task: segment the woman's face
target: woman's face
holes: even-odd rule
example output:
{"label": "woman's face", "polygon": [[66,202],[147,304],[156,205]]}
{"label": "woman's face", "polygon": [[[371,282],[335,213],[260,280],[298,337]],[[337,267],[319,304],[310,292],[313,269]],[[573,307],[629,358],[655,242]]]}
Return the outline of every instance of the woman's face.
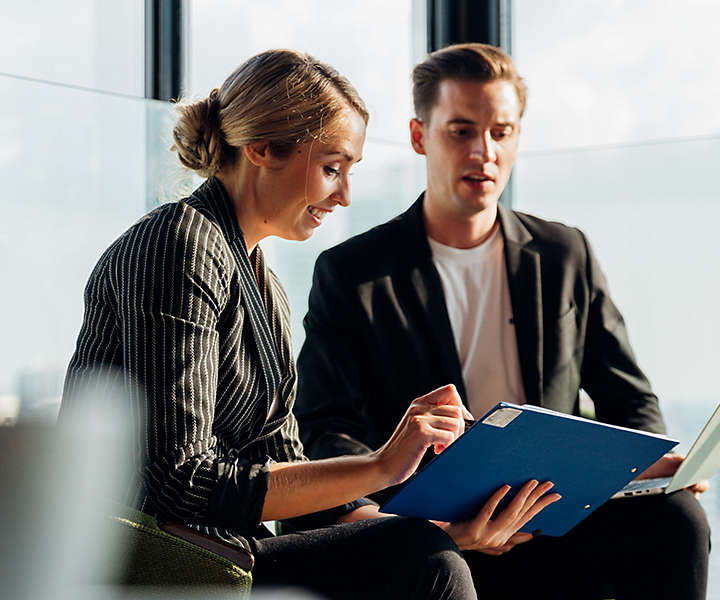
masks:
{"label": "woman's face", "polygon": [[337,205],[348,206],[350,202],[349,173],[352,166],[360,160],[365,137],[365,121],[354,111],[348,110],[339,117],[332,134],[328,139],[301,144],[296,147],[288,158],[277,162],[267,172],[263,187],[262,217],[269,234],[292,240],[306,240]]}

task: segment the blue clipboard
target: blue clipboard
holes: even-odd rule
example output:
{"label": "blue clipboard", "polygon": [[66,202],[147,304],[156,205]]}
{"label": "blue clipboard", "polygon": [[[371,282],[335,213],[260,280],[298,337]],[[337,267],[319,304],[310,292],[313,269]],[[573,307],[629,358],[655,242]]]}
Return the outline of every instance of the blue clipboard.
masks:
{"label": "blue clipboard", "polygon": [[527,532],[542,530],[544,535],[561,536],[590,514],[619,490],[676,445],[677,441],[664,436],[606,424],[549,410],[536,406],[499,403],[473,425],[443,452],[405,482],[392,498],[381,507],[382,512],[452,522],[467,520],[475,516],[493,492],[506,483],[512,488],[497,510],[502,510],[523,484],[531,479],[554,482],[553,492],[561,493],[562,498],[544,509],[521,529]]}

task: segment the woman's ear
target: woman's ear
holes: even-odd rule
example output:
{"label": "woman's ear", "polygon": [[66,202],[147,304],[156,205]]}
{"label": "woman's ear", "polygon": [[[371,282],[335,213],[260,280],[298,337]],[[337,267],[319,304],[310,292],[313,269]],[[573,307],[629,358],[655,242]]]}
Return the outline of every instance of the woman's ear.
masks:
{"label": "woman's ear", "polygon": [[243,154],[252,164],[258,167],[271,165],[277,159],[271,154],[268,142],[256,142],[254,143],[248,144],[243,147]]}

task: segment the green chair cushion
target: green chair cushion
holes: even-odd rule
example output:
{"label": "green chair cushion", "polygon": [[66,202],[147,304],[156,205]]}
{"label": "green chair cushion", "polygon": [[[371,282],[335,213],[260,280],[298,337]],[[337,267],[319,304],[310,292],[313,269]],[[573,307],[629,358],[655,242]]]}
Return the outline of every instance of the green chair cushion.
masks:
{"label": "green chair cushion", "polygon": [[227,592],[238,593],[240,597],[249,597],[252,581],[252,575],[227,558],[162,530],[155,519],[151,516],[128,507],[117,507],[110,519],[122,530],[120,534],[124,555],[124,560],[119,573],[119,583],[125,585],[166,586],[216,586],[220,595],[227,597]]}

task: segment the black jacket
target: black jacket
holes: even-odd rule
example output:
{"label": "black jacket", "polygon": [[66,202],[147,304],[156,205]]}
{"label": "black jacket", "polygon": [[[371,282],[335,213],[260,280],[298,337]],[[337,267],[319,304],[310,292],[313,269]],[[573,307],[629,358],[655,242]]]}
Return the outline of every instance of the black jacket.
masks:
{"label": "black jacket", "polygon": [[[298,360],[299,382],[295,409],[307,455],[317,458],[341,454],[362,453],[380,446],[387,440],[412,400],[444,384],[454,383],[465,401],[464,385],[439,275],[435,269],[422,218],[422,195],[406,212],[392,220],[322,253],[317,260],[305,323],[306,339]],[[656,397],[634,358],[622,317],[609,296],[606,281],[584,235],[579,230],[499,207],[499,218],[505,241],[505,256],[526,402],[570,414],[579,414],[579,388],[586,390],[595,403],[597,419],[608,423],[655,432],[665,432]]]}

